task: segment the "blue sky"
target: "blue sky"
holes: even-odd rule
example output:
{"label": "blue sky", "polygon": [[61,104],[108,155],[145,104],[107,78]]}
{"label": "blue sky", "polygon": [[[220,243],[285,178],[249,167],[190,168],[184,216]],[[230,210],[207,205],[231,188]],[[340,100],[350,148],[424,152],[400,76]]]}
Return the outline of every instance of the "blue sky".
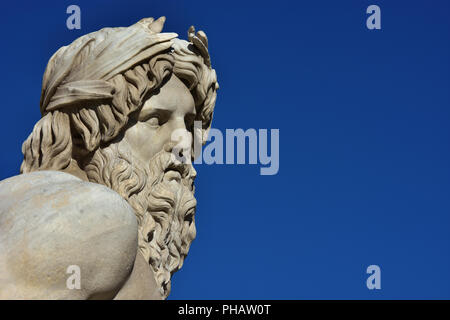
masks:
{"label": "blue sky", "polygon": [[[18,1],[2,3],[1,91],[3,116],[0,167],[0,179],[17,174],[22,159],[21,145],[40,116],[39,103],[42,76],[48,59],[57,49],[84,34],[104,27],[127,26],[147,16],[168,16],[164,31],[176,32],[184,38],[191,23],[208,34],[213,67],[217,70],[220,85],[213,126],[223,131],[227,128],[276,128],[280,130],[280,170],[276,176],[260,176],[258,165],[197,165],[197,235],[183,269],[173,277],[171,299],[437,299],[450,298],[450,101],[450,5],[448,1],[330,1],[153,1]],[[375,3],[381,8],[382,30],[366,29],[366,7]],[[365,269],[372,264],[381,266],[381,290],[367,290]],[[81,6],[81,30],[67,30],[66,9],[71,3]]]}

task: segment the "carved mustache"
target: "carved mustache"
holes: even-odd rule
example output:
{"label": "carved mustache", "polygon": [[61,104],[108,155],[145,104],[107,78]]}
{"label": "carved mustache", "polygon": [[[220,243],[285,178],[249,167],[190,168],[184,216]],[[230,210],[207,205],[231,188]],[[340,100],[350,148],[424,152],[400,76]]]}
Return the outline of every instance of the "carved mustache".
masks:
{"label": "carved mustache", "polygon": [[[150,167],[151,169],[159,171],[159,174],[163,173],[161,179],[167,172],[174,171],[179,173],[185,185],[192,190],[193,186],[192,186],[196,176],[196,171],[191,163],[185,163],[179,160],[172,151],[173,149],[173,144],[169,142],[165,145],[163,149],[150,160]],[[156,165],[156,168],[152,168],[152,167]]]}

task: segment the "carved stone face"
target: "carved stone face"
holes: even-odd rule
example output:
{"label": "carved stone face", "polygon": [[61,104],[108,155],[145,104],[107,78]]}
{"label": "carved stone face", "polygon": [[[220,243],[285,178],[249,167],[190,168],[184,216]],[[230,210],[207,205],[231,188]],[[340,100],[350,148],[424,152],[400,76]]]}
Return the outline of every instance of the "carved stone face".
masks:
{"label": "carved stone face", "polygon": [[[135,123],[126,131],[122,140],[119,144],[127,144],[128,148],[132,152],[133,156],[139,159],[144,164],[148,164],[151,158],[170,142],[177,143],[178,146],[185,150],[190,148],[190,142],[193,134],[192,130],[196,112],[194,99],[185,84],[176,76],[172,74],[170,78],[160,89],[145,102],[140,112],[133,121]],[[179,141],[174,141],[174,136]]]}
{"label": "carved stone face", "polygon": [[194,122],[196,115],[196,108],[194,99],[188,87],[173,73],[143,104],[141,110],[130,116],[128,126],[121,137],[112,143],[96,150],[89,163],[85,168],[89,181],[106,185],[125,198],[134,210],[138,221],[138,246],[140,254],[151,266],[161,297],[169,295],[171,275],[181,267],[196,233],[194,214],[196,206],[193,185],[196,173],[191,163],[183,163],[175,156],[173,147],[186,152],[183,156],[190,157]]}

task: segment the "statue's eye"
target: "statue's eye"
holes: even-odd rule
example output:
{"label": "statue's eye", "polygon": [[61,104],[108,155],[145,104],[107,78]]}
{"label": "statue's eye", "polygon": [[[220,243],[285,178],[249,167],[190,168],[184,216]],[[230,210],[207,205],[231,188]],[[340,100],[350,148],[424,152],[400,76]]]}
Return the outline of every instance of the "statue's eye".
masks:
{"label": "statue's eye", "polygon": [[170,118],[171,117],[171,113],[164,110],[152,110],[149,112],[145,110],[139,114],[139,121],[143,122],[151,126],[156,128],[164,125]]}
{"label": "statue's eye", "polygon": [[145,122],[150,125],[153,126],[157,127],[161,125],[159,117],[156,115],[149,117]]}

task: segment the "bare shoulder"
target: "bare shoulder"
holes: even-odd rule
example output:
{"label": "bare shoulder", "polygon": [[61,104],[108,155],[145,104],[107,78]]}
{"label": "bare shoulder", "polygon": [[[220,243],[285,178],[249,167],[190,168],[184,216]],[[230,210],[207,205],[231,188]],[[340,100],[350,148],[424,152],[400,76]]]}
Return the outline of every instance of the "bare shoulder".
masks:
{"label": "bare shoulder", "polygon": [[[9,288],[6,298],[16,292],[11,298],[108,298],[114,295],[132,271],[137,249],[137,222],[133,210],[125,200],[112,190],[102,185],[86,182],[66,173],[51,171],[40,171],[13,177],[0,182],[0,298],[6,294],[1,288]],[[80,267],[81,288],[73,290],[67,288],[68,271],[70,266]]]}

